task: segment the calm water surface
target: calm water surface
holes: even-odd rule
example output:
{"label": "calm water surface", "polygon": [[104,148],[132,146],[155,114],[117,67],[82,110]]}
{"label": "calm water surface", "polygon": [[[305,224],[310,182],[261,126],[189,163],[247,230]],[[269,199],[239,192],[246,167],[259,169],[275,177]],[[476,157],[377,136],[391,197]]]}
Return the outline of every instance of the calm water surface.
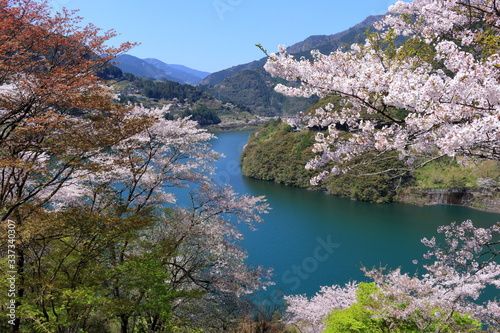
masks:
{"label": "calm water surface", "polygon": [[314,295],[322,285],[343,284],[352,280],[366,280],[359,267],[386,266],[390,268],[402,267],[403,271],[412,272],[422,266],[411,263],[415,259],[420,260],[426,249],[420,242],[420,238],[436,236],[436,229],[439,225],[448,224],[453,221],[460,222],[470,218],[477,226],[488,226],[500,220],[500,214],[485,213],[462,207],[444,205],[423,207],[401,204],[373,204],[354,201],[325,194],[319,191],[311,191],[248,178],[241,175],[239,157],[251,131],[237,131],[217,134],[218,139],[212,141],[213,149],[227,156],[218,162],[217,178],[219,182],[232,185],[235,190],[241,194],[247,193],[256,196],[265,195],[272,209],[269,214],[264,215],[265,222],[257,226],[258,231],[252,231],[242,224],[240,228],[246,237],[242,244],[249,254],[249,262],[267,267],[274,267],[274,281],[276,285],[267,293],[301,294]]}

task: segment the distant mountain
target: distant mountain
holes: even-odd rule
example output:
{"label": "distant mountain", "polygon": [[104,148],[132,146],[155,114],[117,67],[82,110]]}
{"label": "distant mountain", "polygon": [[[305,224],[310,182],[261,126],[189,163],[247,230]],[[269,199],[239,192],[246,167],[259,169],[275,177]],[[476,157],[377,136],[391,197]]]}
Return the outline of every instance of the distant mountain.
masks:
{"label": "distant mountain", "polygon": [[125,73],[130,73],[136,76],[158,80],[167,80],[177,82],[183,84],[190,84],[195,85],[197,84],[210,73],[199,71],[180,65],[169,65],[157,59],[152,58],[142,59],[126,54],[117,57],[113,60],[118,63],[114,65],[121,69]]}
{"label": "distant mountain", "polygon": [[[319,35],[311,36],[302,41],[295,44],[287,48],[288,53],[295,54],[308,56],[310,50],[317,49],[323,53],[328,54],[347,44],[351,44],[358,41],[357,37],[362,35],[366,30],[367,28],[372,27],[374,23],[382,18],[382,14],[375,16],[369,16],[364,20],[358,24],[344,31],[330,35]],[[265,63],[267,58],[264,57],[259,60],[236,66],[217,72],[211,74],[199,83],[205,85],[215,85],[219,84],[225,79],[245,70],[249,70],[262,67]]]}
{"label": "distant mountain", "polygon": [[209,72],[201,71],[190,68],[183,65],[175,64],[169,64],[170,67],[176,69],[193,75],[201,79],[203,79],[212,73]]}
{"label": "distant mountain", "polygon": [[195,70],[190,68],[182,65],[175,65],[167,64],[157,59],[151,58],[142,59],[152,65],[160,69],[168,75],[176,78],[181,80],[185,83],[195,85],[199,83],[203,79],[211,73]]}
{"label": "distant mountain", "polygon": [[148,78],[159,80],[168,80],[177,82],[184,83],[183,81],[179,79],[169,75],[162,70],[151,64],[139,58],[126,54],[121,55],[114,59],[114,62],[116,62],[115,66],[121,69],[125,73],[129,73],[139,77]]}
{"label": "distant mountain", "polygon": [[369,16],[363,21],[348,29],[341,32],[330,35],[314,35],[309,37],[302,41],[287,47],[287,53],[294,54],[309,51],[313,49],[317,49],[323,53],[329,53],[343,47],[347,44],[351,44],[357,41],[358,36],[361,36],[366,30],[368,28],[372,27],[374,23],[382,19],[383,15],[375,15],[373,16]]}
{"label": "distant mountain", "polygon": [[[291,98],[274,92],[274,86],[283,81],[268,74],[263,68],[266,61],[265,57],[259,60],[236,66],[211,74],[200,82],[200,87],[222,100],[228,100],[248,106],[254,112],[261,115],[270,116],[293,115],[300,111],[304,111],[317,100],[316,98],[304,99]],[[310,50],[316,49],[325,54],[359,41],[363,39],[363,33],[383,16],[369,16],[365,20],[349,29],[332,35],[319,35],[309,37],[303,41],[292,45],[286,50],[298,58],[302,56],[310,58]]]}
{"label": "distant mountain", "polygon": [[220,84],[224,79],[232,76],[237,74],[242,71],[255,69],[263,67],[267,59],[268,58],[264,57],[259,60],[244,64],[235,66],[218,72],[213,73],[209,75],[200,82],[201,85],[213,85]]}

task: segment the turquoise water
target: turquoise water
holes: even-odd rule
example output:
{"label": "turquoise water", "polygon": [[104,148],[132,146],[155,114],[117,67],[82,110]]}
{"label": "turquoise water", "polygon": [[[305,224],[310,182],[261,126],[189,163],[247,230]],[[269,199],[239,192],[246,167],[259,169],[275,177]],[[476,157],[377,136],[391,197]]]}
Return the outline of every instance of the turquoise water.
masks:
{"label": "turquoise water", "polygon": [[423,207],[401,204],[373,204],[354,201],[325,194],[319,191],[311,191],[243,177],[240,170],[239,157],[250,133],[249,131],[218,133],[218,139],[212,141],[213,148],[227,156],[217,162],[217,180],[222,183],[229,184],[240,194],[246,193],[257,196],[265,195],[272,209],[269,214],[264,215],[264,223],[257,225],[258,231],[252,231],[242,224],[240,228],[245,236],[242,246],[247,249],[250,263],[274,268],[274,287],[269,289],[268,293],[301,294],[314,295],[322,285],[343,284],[351,280],[366,281],[359,267],[386,266],[390,268],[402,267],[403,271],[412,272],[422,267],[411,262],[415,259],[420,260],[427,249],[419,241],[424,237],[431,237],[436,234],[437,226],[455,221],[460,222],[470,218],[477,226],[488,226],[500,220],[500,214],[486,213],[463,207],[438,205]]}

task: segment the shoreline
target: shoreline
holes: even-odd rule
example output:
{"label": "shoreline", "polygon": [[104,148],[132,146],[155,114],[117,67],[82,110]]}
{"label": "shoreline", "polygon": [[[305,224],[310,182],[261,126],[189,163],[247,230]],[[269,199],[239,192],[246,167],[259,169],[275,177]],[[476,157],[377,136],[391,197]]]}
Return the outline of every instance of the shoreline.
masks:
{"label": "shoreline", "polygon": [[[475,210],[500,214],[500,188],[487,189],[485,188],[451,188],[429,189],[422,189],[411,187],[407,187],[397,192],[392,202],[408,204],[418,206],[446,205],[467,207]],[[259,126],[267,121],[267,119],[258,119],[260,120],[225,122],[219,123],[221,124],[204,126],[208,131],[215,133],[220,132],[240,131],[247,130],[256,130]],[[309,186],[305,187],[284,184],[273,180],[266,180],[287,186],[306,188],[306,189],[316,191],[323,191],[329,195],[338,195],[330,193],[322,187],[313,187]],[[246,175],[246,176],[254,179],[263,180],[259,178]]]}

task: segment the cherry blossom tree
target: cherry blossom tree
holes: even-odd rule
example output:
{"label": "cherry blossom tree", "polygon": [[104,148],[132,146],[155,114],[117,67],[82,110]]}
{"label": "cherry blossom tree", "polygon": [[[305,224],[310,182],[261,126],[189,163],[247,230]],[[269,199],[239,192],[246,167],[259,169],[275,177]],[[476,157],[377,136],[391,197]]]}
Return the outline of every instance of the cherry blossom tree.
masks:
{"label": "cherry blossom tree", "polygon": [[120,201],[121,209],[139,212],[149,205],[168,203],[175,203],[175,197],[168,188],[187,186],[191,183],[199,183],[208,180],[213,172],[213,163],[220,155],[209,149],[208,141],[215,137],[206,131],[198,128],[198,123],[187,118],[180,118],[176,120],[166,120],[167,108],[149,109],[134,105],[124,119],[150,119],[149,126],[140,132],[131,135],[102,151],[88,158],[88,164],[93,168],[75,172],[64,184],[58,187],[57,193],[53,194],[52,187],[45,189],[40,195],[47,195],[46,202],[54,208],[66,206],[86,200],[93,211],[102,212]]}
{"label": "cherry blossom tree", "polygon": [[[326,134],[318,133],[314,150],[321,155],[308,163],[308,168],[323,168],[330,162],[336,162],[335,166],[314,178],[312,184],[345,170],[341,164],[367,151],[379,151],[396,150],[409,165],[420,162],[423,156],[461,156],[485,158],[498,160],[500,136],[499,103],[499,57],[498,53],[499,17],[496,1],[460,1],[415,0],[411,4],[399,1],[388,9],[391,14],[375,25],[383,32],[371,34],[364,44],[353,44],[349,50],[339,50],[326,56],[312,50],[312,59],[296,59],[281,46],[278,54],[271,54],[265,66],[269,73],[300,84],[293,86],[278,85],[275,90],[291,96],[310,96],[314,94],[322,97],[334,94],[344,97],[344,106],[339,110],[333,110],[333,105],[318,109],[308,122],[309,126],[329,127]],[[351,136],[346,136],[336,129],[336,124],[347,125]],[[398,46],[397,36],[405,37],[405,42]]]}
{"label": "cherry blossom tree", "polygon": [[[187,119],[166,120],[167,109],[147,109],[137,106],[132,109],[130,116],[146,115],[157,120],[142,132],[121,141],[106,151],[90,159],[102,168],[91,172],[75,173],[48,202],[53,209],[64,210],[73,207],[82,207],[92,213],[117,218],[130,228],[137,231],[122,236],[105,252],[107,265],[120,272],[110,283],[113,291],[113,303],[130,302],[128,307],[119,307],[114,316],[119,318],[123,332],[133,330],[135,316],[144,317],[141,305],[158,296],[137,292],[137,286],[131,288],[128,282],[129,271],[121,271],[146,253],[155,253],[159,248],[162,256],[155,259],[161,263],[162,273],[166,276],[163,282],[168,288],[168,299],[163,306],[171,306],[169,319],[188,325],[206,311],[206,321],[213,319],[207,304],[217,304],[220,296],[236,298],[269,285],[270,272],[262,267],[252,268],[245,263],[246,253],[237,243],[243,236],[238,230],[236,223],[241,222],[253,228],[254,224],[262,221],[260,214],[265,213],[268,207],[263,197],[239,196],[228,186],[222,187],[213,182],[213,161],[221,156],[211,150],[207,142],[215,136],[198,127],[197,122]],[[189,187],[190,204],[186,207],[173,205],[177,198],[172,192],[173,187]],[[152,315],[159,316],[151,308]]]}
{"label": "cherry blossom tree", "polygon": [[66,10],[52,16],[47,2],[29,0],[1,0],[0,5],[0,107],[0,167],[2,171],[0,182],[0,212],[2,221],[14,217],[20,225],[28,213],[42,206],[75,171],[89,168],[88,159],[113,144],[144,129],[152,121],[143,116],[133,119],[128,117],[129,109],[114,106],[108,90],[99,80],[95,72],[108,65],[110,60],[131,48],[133,44],[125,43],[118,47],[110,47],[105,44],[117,34],[112,31],[103,33],[93,25],[79,27],[81,18]]}
{"label": "cherry blossom tree", "polygon": [[333,286],[323,286],[317,294],[310,299],[303,295],[297,295],[285,296],[285,300],[288,304],[287,313],[284,319],[287,324],[298,326],[301,332],[320,333],[326,328],[325,321],[331,311],[338,309],[342,310],[351,306],[356,300],[356,291],[358,287],[358,283],[352,282],[342,286],[335,285]]}
{"label": "cherry blossom tree", "polygon": [[[263,197],[239,196],[229,187],[219,187],[213,179],[214,160],[221,157],[211,149],[208,141],[215,137],[189,118],[166,120],[167,108],[154,109],[116,104],[105,84],[95,75],[118,55],[134,46],[129,42],[115,48],[105,45],[115,34],[112,30],[104,33],[92,25],[79,27],[81,20],[75,12],[65,11],[52,15],[47,2],[31,0],[0,0],[0,220],[4,222],[9,219],[16,222],[15,256],[17,265],[1,261],[4,282],[8,271],[17,270],[15,295],[16,317],[12,325],[1,322],[0,330],[21,331],[117,331],[164,331],[183,326],[202,327],[211,320],[211,305],[221,305],[224,299],[231,299],[235,305],[241,296],[269,284],[269,271],[261,267],[252,268],[245,263],[246,253],[238,244],[242,236],[238,229],[240,222],[252,227],[268,209]],[[190,188],[178,195],[186,195],[188,204],[177,206],[174,188]],[[10,302],[3,293],[0,308]]]}
{"label": "cherry blossom tree", "polygon": [[[281,45],[278,53],[269,55],[265,68],[270,73],[294,83],[289,85],[278,85],[275,90],[291,96],[340,96],[344,100],[340,108],[332,104],[317,110],[303,119],[309,127],[327,128],[326,132],[318,132],[314,149],[319,155],[307,164],[306,168],[321,170],[311,181],[313,185],[326,178],[350,170],[343,164],[367,152],[379,152],[396,151],[411,170],[443,156],[458,157],[462,159],[488,159],[498,161],[500,144],[500,63],[499,48],[500,8],[496,0],[415,0],[410,3],[399,1],[388,9],[390,13],[374,26],[380,31],[368,34],[365,42],[324,55],[315,50],[311,52],[312,59],[296,59]],[[500,268],[498,264],[499,224],[486,229],[473,227],[471,220],[462,223],[441,227],[438,231],[445,234],[445,245],[439,245],[434,239],[422,241],[432,249],[426,256],[435,262],[424,266],[426,273],[422,276],[411,276],[398,270],[386,273],[381,270],[365,270],[366,275],[374,280],[381,292],[373,296],[378,302],[378,308],[372,308],[372,317],[384,319],[395,331],[410,321],[417,331],[443,331],[468,317],[498,329],[499,322],[498,299],[482,303],[476,301],[487,286],[499,287]],[[287,298],[293,321],[306,323],[318,329],[322,327],[315,318],[317,297],[310,300],[304,297],[292,296]],[[324,302],[332,310],[340,308]]]}
{"label": "cherry blossom tree", "polygon": [[[122,332],[128,332],[140,327],[151,329],[174,325],[189,326],[196,322],[206,323],[214,319],[210,305],[222,306],[221,297],[235,299],[269,284],[270,272],[262,267],[252,268],[245,263],[246,253],[238,244],[242,237],[236,223],[242,222],[252,229],[268,209],[263,197],[239,196],[229,187],[220,187],[212,178],[214,171],[213,161],[222,156],[210,149],[209,142],[215,136],[198,127],[196,122],[186,118],[167,120],[168,109],[150,109],[134,106],[123,117],[123,122],[141,120],[142,131],[137,131],[111,145],[102,147],[86,158],[84,168],[76,168],[66,175],[63,181],[45,185],[36,195],[37,200],[44,203],[37,215],[37,227],[24,231],[24,275],[32,283],[31,277],[37,276],[39,282],[22,293],[32,295],[24,304],[25,327],[57,329],[66,326],[83,329],[104,320],[118,320]],[[177,207],[173,188],[189,187],[189,205]],[[78,285],[78,292],[64,282],[68,273],[73,281],[83,279]],[[100,276],[103,280],[104,290],[86,285]],[[89,314],[101,308],[102,316],[98,318]],[[97,298],[87,293],[91,291],[108,296]],[[84,215],[76,224],[71,214]],[[51,163],[57,165],[59,156],[51,156]],[[137,270],[137,279],[130,276],[130,269]],[[88,321],[75,321],[71,318],[88,317]],[[31,298],[41,300],[37,305],[30,302]],[[94,232],[89,224],[96,223],[98,227]],[[199,320],[200,313],[205,313],[205,321]],[[76,261],[78,270],[72,269]],[[102,309],[102,303],[109,304]]]}
{"label": "cherry blossom tree", "polygon": [[[31,260],[27,254],[30,244],[43,238],[44,230],[58,224],[57,219],[47,223],[40,223],[48,202],[78,172],[90,171],[98,166],[90,164],[89,160],[125,138],[134,135],[150,125],[153,120],[145,116],[129,118],[130,109],[113,105],[108,89],[97,79],[96,71],[104,68],[110,60],[129,49],[133,44],[125,43],[118,47],[106,46],[107,41],[117,34],[112,31],[102,32],[93,25],[79,26],[81,20],[74,12],[66,11],[52,15],[47,2],[28,0],[1,0],[0,6],[0,213],[3,229],[6,220],[10,219],[16,223],[16,250],[17,270],[20,274],[16,292],[16,305],[20,307],[26,289],[24,272]],[[20,317],[17,317],[10,331],[20,331]]]}

